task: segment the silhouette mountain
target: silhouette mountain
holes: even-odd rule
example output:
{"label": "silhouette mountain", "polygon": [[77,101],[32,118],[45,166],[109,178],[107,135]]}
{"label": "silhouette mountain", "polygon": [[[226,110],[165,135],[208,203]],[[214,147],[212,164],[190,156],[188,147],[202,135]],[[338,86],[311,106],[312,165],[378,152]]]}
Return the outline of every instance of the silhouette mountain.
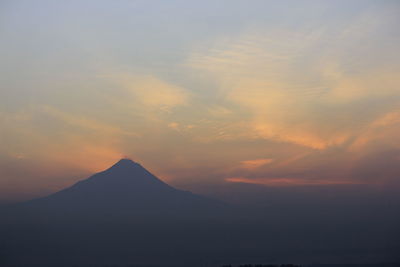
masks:
{"label": "silhouette mountain", "polygon": [[[354,259],[362,262],[366,259],[373,261],[398,259],[398,214],[393,208],[394,217],[373,212],[366,216],[355,209],[350,210],[357,218],[349,216],[349,212],[321,209],[308,210],[294,201],[290,202],[293,208],[289,209],[285,203],[277,203],[272,206],[253,209],[249,206],[243,209],[226,205],[221,202],[174,188],[160,180],[140,165],[128,159],[122,159],[111,167],[54,194],[0,210],[0,266],[97,266],[111,265],[118,263],[123,266],[205,266],[209,262],[236,262],[305,261],[320,259]],[[280,199],[286,201],[290,196],[286,195]]]}
{"label": "silhouette mountain", "polygon": [[218,201],[197,195],[187,191],[176,189],[165,183],[149,172],[139,164],[129,159],[122,159],[107,170],[97,173],[90,177],[77,183],[70,187],[43,198],[37,199],[21,204],[32,213],[41,214],[47,217],[54,215],[63,217],[76,215],[81,218],[116,215],[132,216],[136,219],[139,217],[143,219],[154,216],[158,217],[162,216],[166,219],[183,218],[200,217],[219,213],[220,209],[224,209],[224,204]]}

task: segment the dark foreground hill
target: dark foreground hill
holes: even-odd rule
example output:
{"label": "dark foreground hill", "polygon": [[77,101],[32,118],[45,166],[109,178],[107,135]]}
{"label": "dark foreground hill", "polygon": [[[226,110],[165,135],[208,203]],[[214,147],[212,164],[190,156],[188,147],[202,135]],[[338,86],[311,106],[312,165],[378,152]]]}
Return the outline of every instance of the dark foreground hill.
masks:
{"label": "dark foreground hill", "polygon": [[196,195],[190,192],[176,189],[163,182],[140,165],[128,159],[122,159],[108,169],[79,182],[72,186],[49,196],[17,205],[13,211],[18,212],[23,216],[29,216],[27,220],[42,220],[46,221],[53,219],[70,221],[95,220],[118,222],[122,219],[132,221],[147,221],[152,218],[167,221],[174,221],[180,219],[185,219],[189,220],[214,217],[220,214],[228,206],[219,201]]}
{"label": "dark foreground hill", "polygon": [[381,218],[374,213],[367,216],[354,216],[350,219],[329,214],[332,210],[327,210],[322,214],[312,214],[296,207],[296,202],[290,210],[279,208],[284,206],[274,205],[273,209],[238,209],[215,200],[173,188],[160,180],[138,164],[126,159],[122,159],[112,167],[66,189],[46,197],[30,201],[1,210],[0,231],[0,266],[84,266],[125,265],[192,266],[220,266],[226,263],[234,264],[249,263],[279,263],[286,262],[299,263],[322,262],[387,262],[399,260],[397,237],[399,233],[396,222],[386,218]]}

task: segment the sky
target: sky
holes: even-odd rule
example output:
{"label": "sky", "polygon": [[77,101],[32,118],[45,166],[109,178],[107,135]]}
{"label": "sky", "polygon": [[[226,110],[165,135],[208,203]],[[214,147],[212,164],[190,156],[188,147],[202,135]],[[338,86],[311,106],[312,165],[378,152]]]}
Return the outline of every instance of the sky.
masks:
{"label": "sky", "polygon": [[369,185],[394,188],[400,186],[400,3],[396,1],[305,1],[208,0],[198,1],[108,1],[98,0],[47,1],[2,0],[0,8],[0,201],[24,200],[59,190],[110,166],[121,158],[129,158],[140,163],[163,180],[174,185],[225,185],[241,183],[278,187]]}

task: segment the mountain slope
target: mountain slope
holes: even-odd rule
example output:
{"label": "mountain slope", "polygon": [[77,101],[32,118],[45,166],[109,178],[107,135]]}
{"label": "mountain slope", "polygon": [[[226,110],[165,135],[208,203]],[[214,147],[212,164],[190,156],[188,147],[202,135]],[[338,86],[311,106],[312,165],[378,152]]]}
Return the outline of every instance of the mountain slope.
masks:
{"label": "mountain slope", "polygon": [[46,216],[52,215],[63,216],[80,216],[80,217],[120,215],[137,217],[140,216],[143,220],[147,216],[162,216],[166,219],[170,218],[207,216],[213,214],[217,214],[224,206],[221,202],[190,193],[190,192],[176,189],[163,182],[149,172],[139,164],[127,159],[122,159],[108,169],[79,182],[70,187],[46,197],[30,201],[22,205],[32,213],[42,214]]}

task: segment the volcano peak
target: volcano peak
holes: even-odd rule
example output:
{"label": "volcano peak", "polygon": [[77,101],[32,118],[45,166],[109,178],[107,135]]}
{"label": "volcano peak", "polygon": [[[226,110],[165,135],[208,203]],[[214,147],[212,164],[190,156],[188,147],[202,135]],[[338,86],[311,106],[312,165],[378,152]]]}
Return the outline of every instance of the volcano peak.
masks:
{"label": "volcano peak", "polygon": [[125,169],[132,168],[143,167],[140,164],[134,161],[129,158],[122,158],[113,165],[109,168],[109,170],[116,169]]}
{"label": "volcano peak", "polygon": [[129,158],[121,158],[119,161],[114,164],[114,165],[121,164],[139,164],[137,163],[131,159]]}

